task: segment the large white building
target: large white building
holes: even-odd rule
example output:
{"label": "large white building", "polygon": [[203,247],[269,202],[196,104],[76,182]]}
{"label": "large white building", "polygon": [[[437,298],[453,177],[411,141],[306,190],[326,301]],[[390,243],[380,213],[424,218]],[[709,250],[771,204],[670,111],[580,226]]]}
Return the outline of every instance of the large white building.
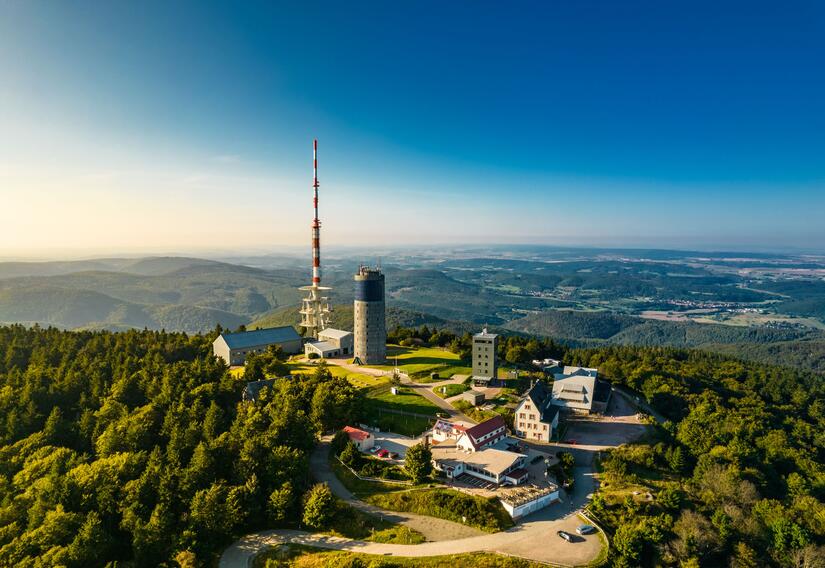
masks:
{"label": "large white building", "polygon": [[599,379],[597,369],[589,368],[565,366],[562,372],[555,375],[552,391],[552,404],[561,408],[567,409],[577,413],[585,414],[605,412],[611,395],[611,389],[610,384]]}
{"label": "large white building", "polygon": [[353,333],[346,331],[330,328],[326,328],[318,333],[318,340],[309,342],[304,345],[304,351],[307,356],[316,356],[322,358],[344,357],[351,356],[353,352]]}
{"label": "large white building", "polygon": [[552,391],[543,381],[536,381],[516,406],[514,417],[514,431],[517,436],[527,439],[546,442],[552,438],[554,430],[558,427],[559,415],[559,407],[553,404]]}
{"label": "large white building", "polygon": [[469,428],[449,428],[448,423],[442,423],[439,428],[443,442],[437,443],[435,431],[433,437],[434,443],[431,448],[435,469],[444,472],[449,479],[456,479],[466,474],[494,485],[507,484],[515,485],[525,482],[529,474],[523,466],[527,455],[498,447],[503,445],[506,434],[506,425],[501,417],[496,417]]}

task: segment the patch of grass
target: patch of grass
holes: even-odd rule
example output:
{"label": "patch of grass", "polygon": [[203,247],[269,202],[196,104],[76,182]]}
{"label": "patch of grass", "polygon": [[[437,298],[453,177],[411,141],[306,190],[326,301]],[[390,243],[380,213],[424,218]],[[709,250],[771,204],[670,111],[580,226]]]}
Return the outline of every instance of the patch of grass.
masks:
{"label": "patch of grass", "polygon": [[512,520],[496,498],[486,498],[469,495],[450,489],[420,489],[387,493],[375,494],[366,499],[370,503],[380,507],[401,512],[408,512],[431,516],[457,522],[466,524],[488,532],[497,532],[513,526]]}
{"label": "patch of grass", "polygon": [[437,373],[442,377],[449,377],[455,374],[471,374],[471,367],[468,362],[464,361],[456,354],[445,349],[430,347],[405,347],[394,345],[389,345],[387,351],[387,358],[390,364],[376,367],[382,369],[391,370],[395,367],[396,357],[399,370],[414,378],[427,377],[432,373]]}
{"label": "patch of grass", "polygon": [[368,409],[382,407],[425,415],[434,416],[440,409],[434,404],[422,396],[405,387],[398,387],[398,395],[393,395],[389,386],[376,388],[370,391],[367,396]]}
{"label": "patch of grass", "polygon": [[349,505],[339,501],[337,505],[338,509],[335,515],[333,525],[327,533],[352,539],[399,544],[418,544],[426,540],[420,533],[402,525],[393,523],[363,512]]}
{"label": "patch of grass", "polygon": [[395,414],[381,411],[380,407],[369,411],[369,417],[366,421],[372,426],[378,428],[382,431],[392,432],[414,438],[420,435],[431,427],[435,421],[435,417],[429,419],[421,417]]}
{"label": "patch of grass", "polygon": [[335,458],[331,454],[329,463],[333,472],[346,488],[355,496],[361,498],[365,498],[374,494],[398,491],[400,486],[396,484],[368,481],[361,480]]}
{"label": "patch of grass", "polygon": [[407,558],[394,556],[390,557],[338,551],[327,550],[301,545],[289,544],[273,548],[257,556],[253,563],[253,568],[351,568],[355,566],[374,566],[384,568],[438,568],[446,566],[453,568],[539,568],[543,565],[516,558],[489,553],[472,553],[426,557]]}
{"label": "patch of grass", "polygon": [[512,414],[512,410],[500,406],[490,410],[485,410],[472,406],[469,402],[462,400],[452,401],[451,403],[453,407],[460,411],[473,420],[479,423],[499,415],[504,417],[507,421],[508,415]]}
{"label": "patch of grass", "polygon": [[469,385],[461,383],[462,384],[452,384],[441,386],[434,387],[432,390],[435,394],[441,398],[448,398],[462,393],[470,389]]}
{"label": "patch of grass", "polygon": [[[327,368],[333,376],[345,378],[356,387],[363,388],[375,388],[389,383],[389,377],[376,377],[369,375],[350,371],[342,367],[334,365],[327,365]],[[316,366],[303,359],[292,359],[286,363],[289,367],[290,373],[295,374],[311,375],[315,372]]]}

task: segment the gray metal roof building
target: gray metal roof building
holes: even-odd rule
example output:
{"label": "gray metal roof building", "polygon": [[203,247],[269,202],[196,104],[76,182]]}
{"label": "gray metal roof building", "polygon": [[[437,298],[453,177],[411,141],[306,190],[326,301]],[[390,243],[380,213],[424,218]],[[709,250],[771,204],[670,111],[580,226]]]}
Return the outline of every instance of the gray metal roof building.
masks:
{"label": "gray metal roof building", "polygon": [[247,354],[262,353],[271,345],[279,345],[284,353],[291,354],[302,352],[302,339],[292,326],[279,327],[232,333],[222,333],[213,343],[213,351],[215,355],[222,358],[231,366],[244,365]]}

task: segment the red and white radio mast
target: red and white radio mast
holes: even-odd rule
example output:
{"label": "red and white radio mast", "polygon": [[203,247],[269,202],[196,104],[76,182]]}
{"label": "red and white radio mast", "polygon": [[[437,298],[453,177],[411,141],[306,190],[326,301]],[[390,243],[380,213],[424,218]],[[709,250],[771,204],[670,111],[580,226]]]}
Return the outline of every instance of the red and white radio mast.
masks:
{"label": "red and white radio mast", "polygon": [[319,198],[318,194],[319,186],[317,174],[317,138],[313,143],[313,198],[314,218],[312,224],[312,285],[301,287],[299,290],[309,292],[303,300],[300,312],[302,320],[300,326],[306,329],[306,335],[317,338],[319,333],[329,325],[330,311],[327,298],[321,295],[332,288],[321,286],[320,239]]}

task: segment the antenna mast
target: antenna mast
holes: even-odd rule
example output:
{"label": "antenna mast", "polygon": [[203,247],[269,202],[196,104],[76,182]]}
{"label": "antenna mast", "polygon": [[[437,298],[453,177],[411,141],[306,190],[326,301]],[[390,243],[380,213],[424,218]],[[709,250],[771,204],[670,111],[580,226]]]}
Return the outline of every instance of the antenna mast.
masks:
{"label": "antenna mast", "polygon": [[299,290],[309,292],[303,300],[300,312],[301,316],[301,327],[305,328],[308,335],[317,339],[318,333],[328,326],[330,318],[330,310],[327,297],[322,296],[322,292],[330,290],[330,288],[321,286],[320,239],[319,199],[318,194],[319,185],[317,173],[317,138],[313,142],[313,201],[314,217],[312,223],[312,282],[310,286],[302,286]]}

